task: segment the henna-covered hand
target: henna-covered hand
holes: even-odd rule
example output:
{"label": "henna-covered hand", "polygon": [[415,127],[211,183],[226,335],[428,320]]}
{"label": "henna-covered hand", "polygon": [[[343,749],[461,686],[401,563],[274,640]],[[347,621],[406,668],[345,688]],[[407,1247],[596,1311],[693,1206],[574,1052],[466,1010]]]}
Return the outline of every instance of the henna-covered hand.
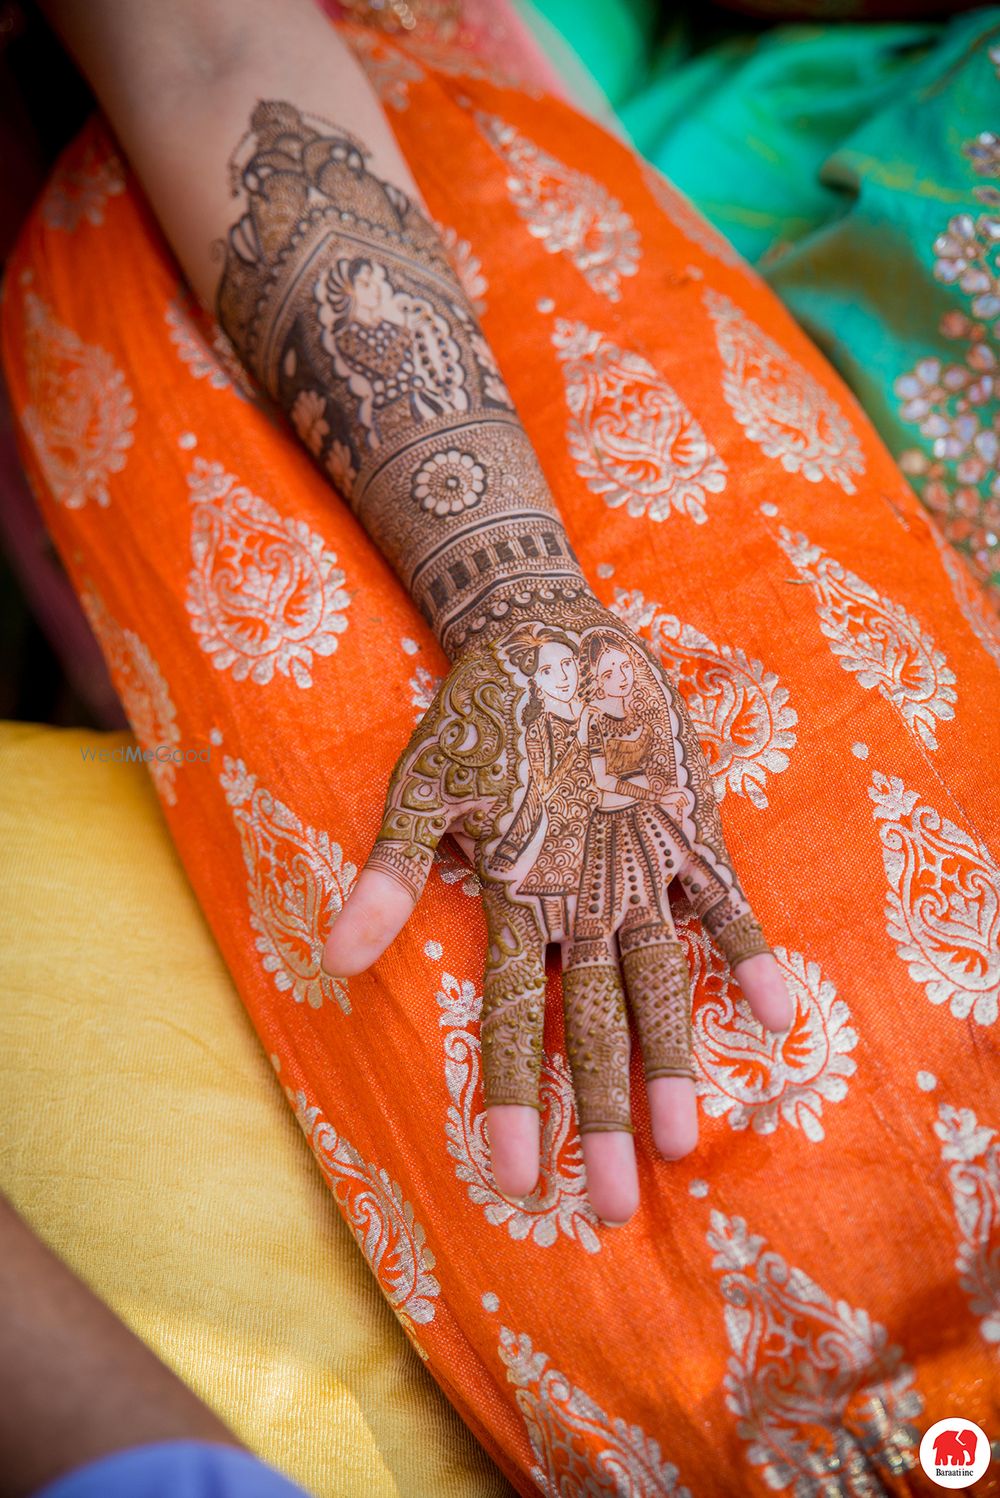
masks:
{"label": "henna-covered hand", "polygon": [[537,597],[459,656],[396,765],[374,850],[326,945],[324,965],[341,976],[363,971],[396,936],[423,890],[439,840],[449,832],[467,853],[482,883],[488,933],[481,1030],[485,1099],[496,1180],[514,1196],[533,1190],[538,1174],[538,1109],[546,994],[545,945],[554,941],[562,949],[565,1034],[593,1206],[606,1221],[621,1222],[636,1208],[637,1188],[629,1083],[630,1008],[641,1047],[656,1146],[670,1158],[688,1153],[697,1140],[689,970],[672,920],[668,890],[675,877],[741,986],[756,1017],[770,1029],[787,1029],[793,1010],[780,971],[728,857],[709,769],[674,683],[637,638],[592,597],[540,605]]}
{"label": "henna-covered hand", "polygon": [[[495,355],[364,72],[316,6],[295,6],[296,49],[286,47],[287,17],[256,16],[249,38],[235,33],[225,7],[206,6],[188,83],[184,64],[193,34],[179,7],[157,7],[166,40],[151,63],[138,7],[46,2],[68,43],[94,82],[195,290],[310,455],[386,557],[455,666],[396,767],[377,845],[325,947],[327,969],[347,976],[368,967],[398,933],[423,887],[437,840],[451,830],[482,876],[490,934],[482,1023],[488,1130],[497,1185],[512,1196],[531,1191],[539,1169],[538,1091],[545,995],[543,952],[548,940],[562,944],[567,1031],[591,1202],[606,1221],[627,1218],[636,1205],[636,1172],[629,1111],[626,990],[644,1048],[654,1139],[665,1155],[687,1154],[697,1138],[686,972],[670,918],[667,888],[676,875],[730,963],[757,1017],[775,1029],[789,1023],[791,1002],[727,858],[706,764],[675,689],[641,646],[593,597]],[[165,135],[148,121],[166,113],[178,127]],[[118,65],[135,86],[112,87]],[[232,203],[220,212],[224,174]]]}
{"label": "henna-covered hand", "polygon": [[216,302],[220,324],[392,564],[455,665],[396,767],[376,848],[326,945],[325,966],[342,976],[363,971],[395,937],[423,889],[438,840],[451,831],[481,876],[490,937],[481,1022],[488,1128],[496,1183],[512,1195],[532,1190],[539,1170],[539,1084],[545,1004],[545,945],[562,944],[566,1030],[591,1200],[604,1219],[620,1221],[634,1210],[638,1186],[630,1116],[628,996],[644,1055],[654,1136],[664,1154],[683,1156],[697,1139],[688,975],[666,892],[675,875],[733,968],[758,1018],[780,1029],[790,1022],[790,999],[726,854],[709,773],[678,694],[639,642],[597,603],[581,571],[533,448],[441,240],[407,183],[380,175],[368,147],[340,125],[306,113],[289,100],[259,100],[231,163],[231,182],[241,208],[228,233]]}

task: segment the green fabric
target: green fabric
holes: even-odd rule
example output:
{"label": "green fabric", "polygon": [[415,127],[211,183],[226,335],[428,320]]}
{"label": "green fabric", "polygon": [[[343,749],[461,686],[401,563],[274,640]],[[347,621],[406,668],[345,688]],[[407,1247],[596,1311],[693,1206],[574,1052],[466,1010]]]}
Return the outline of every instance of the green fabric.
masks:
{"label": "green fabric", "polygon": [[646,61],[656,28],[658,8],[657,0],[619,0],[590,4],[576,0],[532,0],[532,8],[565,39],[612,105],[617,107],[641,81],[646,69]]}
{"label": "green fabric", "polygon": [[819,168],[829,152],[867,116],[901,89],[916,65],[914,59],[932,45],[940,28],[924,25],[852,26],[779,26],[759,34],[738,34],[692,57],[684,66],[657,70],[619,111],[623,124],[640,151],[705,212],[749,261],[757,262],[778,244],[794,240],[843,211],[843,196],[820,180]]}
{"label": "green fabric", "polygon": [[1000,145],[989,126],[1000,128],[1000,7],[970,12],[950,22],[932,53],[916,70],[905,91],[858,126],[822,163],[821,179],[845,197],[846,209],[761,267],[765,278],[846,379],[947,537],[968,559],[1000,605],[1000,386],[997,354],[1000,330]]}
{"label": "green fabric", "polygon": [[[1000,7],[984,7],[942,21],[765,25],[745,18],[707,19],[705,6],[673,7],[669,24],[657,40],[641,0],[532,0],[578,52],[584,47],[592,70],[638,150],[679,187],[757,268],[846,379],[949,541],[962,552],[1000,607],[1000,404],[994,366],[1000,330],[1000,146],[989,130],[1000,132]],[[619,28],[628,30],[630,49],[619,68],[606,55]],[[636,37],[645,45],[645,63],[635,57]]]}

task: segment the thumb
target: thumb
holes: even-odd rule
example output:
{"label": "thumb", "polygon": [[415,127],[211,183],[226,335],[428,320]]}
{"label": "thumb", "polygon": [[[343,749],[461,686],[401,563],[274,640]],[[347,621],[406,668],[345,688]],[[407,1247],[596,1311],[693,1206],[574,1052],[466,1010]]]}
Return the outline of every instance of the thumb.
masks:
{"label": "thumb", "polygon": [[324,946],[321,962],[322,969],[330,976],[351,977],[363,972],[377,960],[398,934],[414,909],[416,902],[413,890],[376,865],[366,865],[338,916]]}
{"label": "thumb", "polygon": [[350,977],[362,972],[378,959],[402,929],[422,893],[432,865],[434,852],[450,821],[441,794],[439,756],[427,754],[425,743],[405,752],[394,773],[387,796],[381,829],[364,868],[336,920],[324,946],[320,965],[329,976]]}

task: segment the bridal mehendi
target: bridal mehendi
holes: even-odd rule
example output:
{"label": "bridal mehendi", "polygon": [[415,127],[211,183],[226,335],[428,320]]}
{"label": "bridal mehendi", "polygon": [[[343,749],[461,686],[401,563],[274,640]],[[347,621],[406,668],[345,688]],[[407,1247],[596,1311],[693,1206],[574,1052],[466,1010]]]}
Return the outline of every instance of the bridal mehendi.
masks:
{"label": "bridal mehendi", "polygon": [[514,1102],[538,1107],[544,1012],[546,942],[563,944],[566,1043],[577,1096],[581,1131],[630,1128],[627,1000],[635,1016],[646,1076],[695,1076],[691,1054],[690,975],[671,915],[668,886],[676,877],[730,966],[769,948],[725,852],[717,853],[718,811],[700,748],[679,731],[684,708],[662,667],[593,599],[561,624],[520,623],[464,654],[444,682],[397,764],[388,793],[382,826],[368,864],[403,882],[415,900],[420,896],[438,840],[450,829],[474,845],[475,868],[484,888],[489,941],[481,1026],[487,1103]]}
{"label": "bridal mehendi", "polygon": [[366,149],[348,132],[279,101],[261,101],[229,166],[233,192],[243,198],[243,211],[229,232],[216,306],[220,325],[390,561],[450,656],[481,629],[506,614],[510,599],[540,586],[543,598],[576,596],[587,588],[535,455],[438,233],[425,214],[401,190],[370,171]]}
{"label": "bridal mehendi", "polygon": [[225,331],[394,567],[454,663],[395,768],[377,841],[366,867],[389,876],[419,899],[440,839],[451,830],[472,856],[483,887],[488,939],[481,1024],[485,1101],[538,1106],[546,994],[545,945],[562,943],[566,1043],[582,1131],[631,1130],[628,1007],[634,1015],[647,1077],[693,1077],[689,968],[670,913],[669,886],[675,878],[730,965],[769,948],[729,860],[709,769],[678,691],[650,651],[595,599],[579,567],[534,452],[437,232],[415,201],[371,170],[367,148],[346,131],[279,101],[259,102],[231,164],[231,186],[244,202],[226,243],[216,311]]}

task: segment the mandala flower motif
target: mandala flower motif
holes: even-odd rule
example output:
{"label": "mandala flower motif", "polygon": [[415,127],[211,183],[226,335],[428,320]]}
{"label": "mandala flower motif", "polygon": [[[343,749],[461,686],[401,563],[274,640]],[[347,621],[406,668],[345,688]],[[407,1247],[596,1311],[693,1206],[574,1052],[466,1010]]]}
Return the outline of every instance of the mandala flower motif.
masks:
{"label": "mandala flower motif", "polygon": [[326,401],[320,392],[312,390],[302,390],[298,393],[291,412],[291,419],[297,434],[313,455],[318,457],[329,430],[329,424],[325,419]]}
{"label": "mandala flower motif", "polygon": [[436,453],[427,459],[415,475],[411,491],[414,499],[425,510],[440,516],[459,513],[478,504],[487,488],[486,471],[471,455],[453,448]]}

